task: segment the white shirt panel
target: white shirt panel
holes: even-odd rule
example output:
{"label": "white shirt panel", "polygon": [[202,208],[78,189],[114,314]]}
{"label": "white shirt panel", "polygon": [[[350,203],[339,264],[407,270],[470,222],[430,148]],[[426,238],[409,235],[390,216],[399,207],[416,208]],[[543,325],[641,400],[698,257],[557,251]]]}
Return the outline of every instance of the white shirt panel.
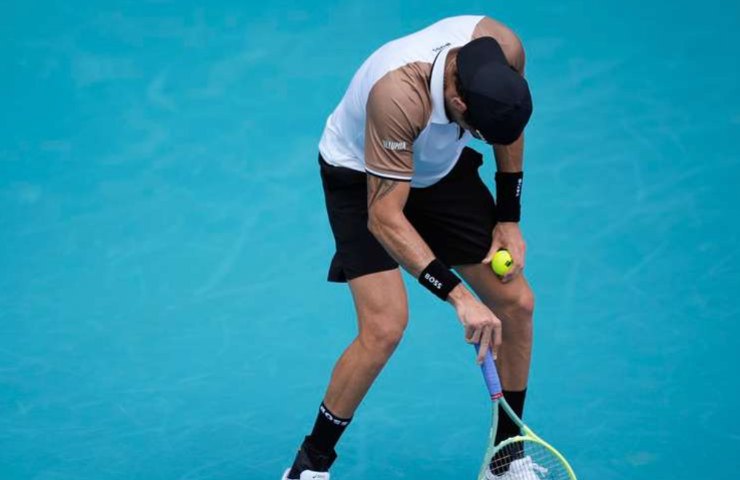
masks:
{"label": "white shirt panel", "polygon": [[433,109],[431,119],[413,143],[414,170],[411,180],[412,187],[424,187],[434,184],[446,175],[454,166],[462,150],[472,137],[467,131],[460,138],[460,130],[457,124],[449,122],[445,113],[443,91],[443,72],[446,55],[450,48],[462,46],[471,40],[475,27],[485,17],[481,16],[460,16],[444,19],[420,31],[387,43],[373,53],[356,72],[342,100],[327,120],[319,146],[320,152],[327,163],[365,172],[364,152],[366,105],[370,91],[377,81],[389,72],[413,62],[427,62],[431,64],[439,56],[432,71],[430,95]]}

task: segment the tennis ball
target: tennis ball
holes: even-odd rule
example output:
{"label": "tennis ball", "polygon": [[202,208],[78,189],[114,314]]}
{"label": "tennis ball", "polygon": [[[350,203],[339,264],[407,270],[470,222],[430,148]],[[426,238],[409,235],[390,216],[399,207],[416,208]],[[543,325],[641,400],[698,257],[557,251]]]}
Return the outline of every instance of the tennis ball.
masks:
{"label": "tennis ball", "polygon": [[505,249],[499,249],[495,254],[491,263],[492,269],[496,275],[502,277],[508,273],[511,269],[513,265],[513,260],[509,251]]}

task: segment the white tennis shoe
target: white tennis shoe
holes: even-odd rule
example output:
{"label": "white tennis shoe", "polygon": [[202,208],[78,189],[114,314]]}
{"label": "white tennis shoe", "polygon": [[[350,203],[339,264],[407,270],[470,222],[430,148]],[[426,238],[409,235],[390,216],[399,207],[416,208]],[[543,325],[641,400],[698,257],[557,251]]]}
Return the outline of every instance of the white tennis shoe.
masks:
{"label": "white tennis shoe", "polygon": [[526,457],[512,461],[507,472],[502,475],[496,475],[489,470],[486,474],[486,480],[541,480],[547,476],[548,469],[537,464],[528,455]]}
{"label": "white tennis shoe", "polygon": [[[330,474],[327,472],[315,472],[307,470],[302,472],[298,480],[330,480]],[[288,475],[291,469],[285,470],[282,480],[289,480]]]}

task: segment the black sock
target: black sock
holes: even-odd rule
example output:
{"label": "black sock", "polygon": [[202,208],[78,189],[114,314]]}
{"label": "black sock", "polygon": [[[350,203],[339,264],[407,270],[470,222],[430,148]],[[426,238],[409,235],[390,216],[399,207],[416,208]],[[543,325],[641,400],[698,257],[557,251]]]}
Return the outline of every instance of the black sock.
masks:
{"label": "black sock", "polygon": [[[517,443],[498,452],[491,461],[491,468],[494,473],[498,475],[502,475],[506,472],[511,461],[523,457],[523,452],[521,446]],[[499,411],[498,424],[495,441],[497,445],[508,438],[519,435],[520,431],[519,427],[509,417],[499,405]],[[521,391],[504,391],[504,397],[511,408],[518,417],[522,418],[526,394],[526,389]]]}
{"label": "black sock", "polygon": [[[519,428],[508,416],[504,411],[502,407],[499,407],[499,412],[498,425],[495,442],[497,444],[508,438],[518,435],[520,432]],[[522,418],[526,394],[526,389],[521,391],[503,391],[506,401],[518,417]]]}
{"label": "black sock", "polygon": [[326,453],[333,451],[341,436],[351,421],[351,418],[347,419],[341,418],[335,415],[322,403],[319,410],[317,418],[312,431],[308,438],[311,443],[320,451]]}
{"label": "black sock", "polygon": [[334,449],[341,436],[351,421],[351,419],[340,418],[335,415],[322,403],[311,434],[305,438],[304,442],[295,460],[288,477],[292,479],[297,479],[302,471],[309,470],[322,472],[328,470],[336,457]]}

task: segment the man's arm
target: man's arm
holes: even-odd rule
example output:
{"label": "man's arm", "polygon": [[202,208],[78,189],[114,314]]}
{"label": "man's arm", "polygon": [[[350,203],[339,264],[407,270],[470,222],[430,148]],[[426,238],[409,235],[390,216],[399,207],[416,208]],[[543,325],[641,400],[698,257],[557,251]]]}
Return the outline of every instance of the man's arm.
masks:
{"label": "man's arm", "polygon": [[387,250],[389,254],[413,276],[418,277],[423,270],[435,257],[431,250],[407,219],[403,212],[410,190],[410,182],[401,182],[383,178],[368,174],[368,211],[369,215],[368,228]]}
{"label": "man's arm", "polygon": [[497,167],[497,171],[504,172],[514,173],[523,171],[524,133],[515,142],[509,145],[494,145],[493,149]]}
{"label": "man's arm", "polygon": [[[395,181],[368,174],[368,228],[394,259],[413,276],[418,278],[422,272],[435,258],[434,254],[406,217],[403,210],[410,191],[410,182]],[[460,300],[471,295],[464,285],[459,284],[450,293],[447,301],[456,306]]]}
{"label": "man's arm", "polygon": [[[492,244],[488,254],[482,263],[490,263],[496,252],[503,248],[509,251],[514,262],[514,268],[501,279],[505,283],[511,281],[516,275],[520,274],[525,265],[526,245],[519,224],[519,219],[504,219],[499,218],[492,235]],[[523,172],[523,155],[524,133],[515,142],[509,145],[495,145],[493,148],[497,166],[497,177],[507,174],[515,174]],[[506,180],[497,178],[497,199],[500,212],[502,208],[502,190],[509,191],[513,188],[502,188],[504,182],[510,183],[512,179]],[[517,187],[521,193],[521,183]],[[516,202],[520,202],[517,197]],[[521,181],[521,175],[518,180]],[[504,193],[510,195],[512,193]]]}
{"label": "man's arm", "polygon": [[[517,215],[516,219],[508,218],[499,221],[494,229],[492,244],[488,254],[482,262],[490,263],[494,254],[502,248],[509,250],[514,261],[514,268],[501,280],[508,282],[521,272],[525,264],[526,245],[521,232]],[[511,188],[500,188],[513,181],[514,174],[522,174],[523,167],[524,133],[515,142],[509,145],[494,145],[493,150],[497,168],[497,176],[501,177],[501,182],[497,181],[497,199],[500,207],[507,199],[502,198],[502,190],[506,190],[505,194],[510,194]],[[491,19],[485,19],[481,24],[481,34],[488,34],[495,37],[499,41],[510,64],[514,68],[523,76],[525,68],[525,51],[521,41],[515,33],[507,27]],[[515,188],[517,196],[516,201],[518,205],[522,185],[521,176],[517,179],[520,183]]]}
{"label": "man's arm", "polygon": [[[368,228],[391,256],[411,274],[418,278],[422,272],[435,258],[433,252],[407,219],[403,211],[410,191],[409,182],[391,180],[368,174]],[[461,282],[450,293],[447,299],[455,308],[459,318],[465,329],[466,340],[470,343],[480,343],[478,362],[482,362],[486,352],[490,346],[496,351],[501,342],[501,321],[467,289]]]}

